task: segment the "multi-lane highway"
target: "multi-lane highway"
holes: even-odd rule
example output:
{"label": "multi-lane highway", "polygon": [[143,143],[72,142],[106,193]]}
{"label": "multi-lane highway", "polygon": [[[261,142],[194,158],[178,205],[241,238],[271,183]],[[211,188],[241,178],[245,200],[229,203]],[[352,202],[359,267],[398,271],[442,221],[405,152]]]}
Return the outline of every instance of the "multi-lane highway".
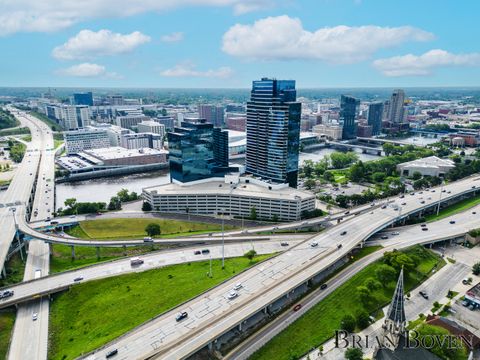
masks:
{"label": "multi-lane highway", "polygon": [[[479,176],[462,180],[444,187],[444,194],[438,188],[433,192],[420,192],[400,198],[383,209],[377,209],[359,215],[314,237],[310,242],[303,243],[280,255],[239,275],[233,279],[213,289],[200,298],[193,299],[178,309],[174,309],[132,331],[95,353],[88,356],[88,359],[103,359],[107,352],[117,348],[123,358],[135,358],[153,356],[164,359],[174,359],[187,357],[210,342],[270,304],[334,263],[371,235],[406,215],[419,211],[438,202],[442,193],[443,200],[462,194],[475,191],[480,182]],[[243,284],[238,297],[230,300],[226,297],[235,284],[239,282]],[[175,312],[183,309],[189,312],[189,317],[187,321],[176,323]],[[428,242],[422,236],[411,239],[411,244]]]}
{"label": "multi-lane highway", "polygon": [[[16,319],[9,351],[9,359],[40,360],[47,359],[49,307],[49,298],[33,300],[18,307]],[[38,119],[25,113],[13,110],[19,120],[28,123],[32,134],[32,142],[40,154],[40,160],[32,209],[31,220],[44,220],[51,217],[54,209],[54,163],[55,157],[53,136],[50,129]],[[33,240],[29,242],[27,262],[25,268],[24,281],[34,280],[49,274],[49,244],[39,240]],[[27,219],[21,217],[18,222],[23,223]]]}

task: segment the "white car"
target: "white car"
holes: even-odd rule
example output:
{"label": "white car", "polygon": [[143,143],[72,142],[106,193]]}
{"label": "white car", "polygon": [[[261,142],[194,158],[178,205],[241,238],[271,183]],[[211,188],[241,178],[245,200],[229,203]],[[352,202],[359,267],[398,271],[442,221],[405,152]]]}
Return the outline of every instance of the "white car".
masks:
{"label": "white car", "polygon": [[317,247],[318,246],[318,242],[313,242],[309,244],[311,245],[309,246],[313,247]]}
{"label": "white car", "polygon": [[227,298],[231,300],[232,299],[236,298],[238,295],[238,294],[235,290],[231,290],[228,295]]}
{"label": "white car", "polygon": [[35,321],[38,319],[38,312],[37,314],[36,312],[32,314],[32,320]]}
{"label": "white car", "polygon": [[233,288],[233,290],[238,290],[242,288],[244,286],[240,283],[237,283]]}

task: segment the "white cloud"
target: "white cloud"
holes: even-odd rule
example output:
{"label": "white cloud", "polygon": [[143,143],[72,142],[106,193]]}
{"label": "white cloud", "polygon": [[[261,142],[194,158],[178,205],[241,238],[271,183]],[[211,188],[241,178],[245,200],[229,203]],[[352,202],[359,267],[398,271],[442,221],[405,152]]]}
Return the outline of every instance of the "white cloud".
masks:
{"label": "white cloud", "polygon": [[65,76],[80,77],[102,77],[113,78],[117,79],[122,77],[116,73],[112,72],[107,72],[105,66],[93,63],[88,63],[83,63],[79,64],[66,68],[57,70],[57,74]]}
{"label": "white cloud", "polygon": [[189,62],[185,62],[175,65],[173,68],[165,70],[160,73],[162,76],[169,77],[194,77],[217,78],[228,78],[233,74],[233,70],[229,67],[221,67],[217,69],[212,69],[204,71],[198,71],[193,63]]}
{"label": "white cloud", "polygon": [[430,75],[435,68],[446,66],[480,66],[480,53],[458,54],[453,54],[441,49],[433,49],[419,56],[411,54],[376,60],[373,62],[373,66],[387,76],[393,77],[408,76],[421,76]]}
{"label": "white cloud", "polygon": [[174,42],[178,42],[183,40],[184,36],[183,32],[176,32],[166,35],[164,35],[161,37],[161,41],[166,42],[170,42],[168,43]]}
{"label": "white cloud", "polygon": [[67,0],[0,0],[0,36],[20,32],[49,32],[61,30],[79,22],[99,18],[120,18],[152,11],[164,11],[187,6],[231,7],[236,15],[273,6],[275,0],[134,0],[83,0],[79,1]]}
{"label": "white cloud", "polygon": [[234,56],[253,59],[274,60],[310,59],[327,61],[333,63],[352,63],[367,59],[378,50],[382,48],[392,47],[407,41],[427,41],[433,38],[432,34],[417,28],[408,26],[396,27],[363,26],[357,27],[340,26],[321,28],[313,32],[303,29],[301,21],[297,18],[291,18],[286,15],[276,17],[269,17],[257,21],[252,25],[237,24],[230,28],[223,36],[223,51]]}
{"label": "white cloud", "polygon": [[130,52],[140,45],[150,41],[150,37],[137,31],[127,34],[114,33],[109,30],[102,29],[97,32],[89,30],[82,30],[75,36],[71,38],[62,45],[54,48],[52,52],[53,57],[64,60],[81,59],[91,59],[99,56],[114,55]]}

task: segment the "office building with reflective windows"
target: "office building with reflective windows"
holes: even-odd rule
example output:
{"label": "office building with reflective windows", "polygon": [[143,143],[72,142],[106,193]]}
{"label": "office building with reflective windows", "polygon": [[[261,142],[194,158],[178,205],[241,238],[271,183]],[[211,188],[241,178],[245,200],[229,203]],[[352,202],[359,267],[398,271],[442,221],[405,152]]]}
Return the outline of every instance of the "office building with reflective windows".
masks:
{"label": "office building with reflective windows", "polygon": [[246,130],[247,134],[246,155],[246,172],[264,180],[274,183],[287,183],[292,187],[297,187],[300,133],[301,103],[296,101],[295,80],[280,80],[263,78],[258,81],[253,81],[250,101],[247,102],[247,113]]}
{"label": "office building with reflective windows", "polygon": [[381,133],[382,123],[383,110],[384,106],[383,102],[377,102],[369,104],[368,113],[368,125],[372,126],[372,135],[376,136],[380,134]]}
{"label": "office building with reflective windows", "polygon": [[355,139],[357,132],[357,125],[356,120],[359,108],[360,101],[354,97],[342,95],[341,98],[339,119],[340,123],[343,127],[342,132],[342,139],[346,140],[349,139]]}
{"label": "office building with reflective windows", "polygon": [[195,181],[212,177],[217,177],[222,176],[229,172],[234,171],[239,169],[228,167],[228,132],[218,128],[214,128],[213,124],[207,123],[205,119],[196,119],[196,122],[182,122],[180,127],[175,127],[173,132],[168,132],[169,153],[170,173],[172,181],[183,182]]}

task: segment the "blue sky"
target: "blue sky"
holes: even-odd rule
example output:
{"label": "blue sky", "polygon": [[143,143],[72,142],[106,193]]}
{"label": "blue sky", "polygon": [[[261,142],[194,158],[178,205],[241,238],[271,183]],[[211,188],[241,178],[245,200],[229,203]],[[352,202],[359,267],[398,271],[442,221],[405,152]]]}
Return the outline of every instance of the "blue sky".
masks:
{"label": "blue sky", "polygon": [[277,0],[85,0],[81,2],[70,0],[0,0],[0,86],[157,87],[250,87],[251,80],[266,76],[297,80],[297,87],[479,86],[480,72],[480,29],[476,26],[480,5],[477,1],[461,2],[450,0]]}

